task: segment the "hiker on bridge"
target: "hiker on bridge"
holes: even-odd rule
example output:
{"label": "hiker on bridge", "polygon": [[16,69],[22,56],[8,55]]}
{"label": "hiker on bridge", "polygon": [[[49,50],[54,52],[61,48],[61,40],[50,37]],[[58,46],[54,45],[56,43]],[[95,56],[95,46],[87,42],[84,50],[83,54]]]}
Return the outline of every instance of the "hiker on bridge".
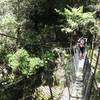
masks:
{"label": "hiker on bridge", "polygon": [[86,45],[87,39],[83,37],[82,37],[78,40],[78,44],[79,50],[80,59],[84,58],[85,49]]}

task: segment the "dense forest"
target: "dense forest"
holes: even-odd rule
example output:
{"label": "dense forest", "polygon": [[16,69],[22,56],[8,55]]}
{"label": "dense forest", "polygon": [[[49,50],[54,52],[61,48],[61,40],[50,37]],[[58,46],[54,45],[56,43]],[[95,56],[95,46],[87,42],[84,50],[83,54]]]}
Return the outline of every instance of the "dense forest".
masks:
{"label": "dense forest", "polygon": [[[0,100],[60,100],[60,94],[64,88],[65,82],[68,86],[68,82],[66,83],[65,80],[64,66],[67,64],[68,59],[70,59],[71,54],[71,48],[77,44],[77,40],[82,36],[87,38],[88,51],[93,53],[92,48],[95,47],[94,52],[98,50],[97,48],[100,43],[100,0],[0,0],[0,57]],[[98,68],[98,72],[96,77],[100,83],[100,62]],[[68,66],[66,70],[69,70]],[[94,59],[96,59],[94,54]],[[92,65],[94,65],[93,63],[92,61]],[[95,46],[92,45],[95,44]],[[91,53],[90,56],[91,59]]]}

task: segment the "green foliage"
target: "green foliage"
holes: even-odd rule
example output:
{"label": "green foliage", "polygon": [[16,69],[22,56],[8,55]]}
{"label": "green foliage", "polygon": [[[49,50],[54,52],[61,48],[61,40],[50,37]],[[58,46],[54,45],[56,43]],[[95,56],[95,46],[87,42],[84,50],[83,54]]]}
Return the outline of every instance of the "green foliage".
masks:
{"label": "green foliage", "polygon": [[8,57],[8,63],[9,65],[12,69],[14,73],[17,71],[21,72],[19,73],[26,76],[31,75],[36,73],[36,70],[41,66],[39,65],[43,63],[42,59],[41,61],[40,58],[36,57],[31,58],[26,50],[22,49],[18,49],[17,52],[13,53],[14,54],[9,54]]}
{"label": "green foliage", "polygon": [[31,58],[29,64],[30,67],[28,75],[29,74],[30,75],[35,74],[40,67],[45,66],[43,64],[43,60],[39,59],[41,58],[35,57],[33,58]]}
{"label": "green foliage", "polygon": [[0,27],[2,31],[3,32],[8,33],[11,32],[9,33],[14,33],[16,31],[16,27],[17,23],[16,22],[16,18],[11,14],[8,13],[4,16],[0,17],[0,24],[1,22]]}
{"label": "green foliage", "polygon": [[67,33],[74,32],[74,31],[79,29],[80,28],[81,28],[81,32],[83,32],[83,34],[87,31],[91,31],[89,32],[93,33],[91,30],[91,28],[93,28],[96,21],[94,17],[94,13],[90,12],[83,12],[83,7],[75,8],[73,8],[69,7],[69,9],[65,8],[64,11],[65,12],[61,12],[58,10],[56,10],[59,14],[65,17],[64,21],[65,19],[65,21],[63,25],[61,25],[62,28],[61,29],[63,32],[64,30],[66,34]]}
{"label": "green foliage", "polygon": [[49,93],[45,94],[43,91],[38,89],[38,90],[35,91],[34,95],[34,99],[37,100],[50,100],[51,97]]}
{"label": "green foliage", "polygon": [[99,82],[100,84],[100,69],[98,69],[98,71],[96,73],[96,78],[97,82]]}
{"label": "green foliage", "polygon": [[54,61],[54,53],[50,50],[46,50],[44,54],[42,54],[42,58],[44,62],[46,65],[47,66],[49,66],[51,63],[52,62]]}
{"label": "green foliage", "polygon": [[0,50],[0,64],[3,64],[6,60],[6,56],[7,54],[5,50]]}
{"label": "green foliage", "polygon": [[[15,53],[11,54],[9,54],[7,55],[8,61],[8,65],[12,68],[12,72],[16,75],[17,75],[21,76],[19,75],[29,76],[37,73],[37,72],[40,67],[44,67],[48,65],[50,63],[48,62],[52,62],[54,58],[54,53],[53,55],[52,51],[48,50],[50,51],[45,51],[44,55],[43,53],[42,56],[42,61],[39,57],[33,56],[35,57],[30,57],[30,56],[26,50],[24,49],[18,49]],[[47,65],[44,65],[44,63],[47,64]]]}
{"label": "green foliage", "polygon": [[12,98],[11,94],[2,94],[4,93],[0,94],[0,100],[11,100],[11,96]]}

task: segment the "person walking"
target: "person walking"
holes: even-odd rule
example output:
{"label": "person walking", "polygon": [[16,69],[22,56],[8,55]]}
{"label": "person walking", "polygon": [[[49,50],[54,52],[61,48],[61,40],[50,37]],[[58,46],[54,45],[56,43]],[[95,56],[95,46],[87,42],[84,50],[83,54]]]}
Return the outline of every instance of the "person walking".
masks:
{"label": "person walking", "polygon": [[85,48],[86,42],[86,38],[82,37],[78,40],[79,52],[79,56],[80,54],[79,58],[82,59],[84,58]]}

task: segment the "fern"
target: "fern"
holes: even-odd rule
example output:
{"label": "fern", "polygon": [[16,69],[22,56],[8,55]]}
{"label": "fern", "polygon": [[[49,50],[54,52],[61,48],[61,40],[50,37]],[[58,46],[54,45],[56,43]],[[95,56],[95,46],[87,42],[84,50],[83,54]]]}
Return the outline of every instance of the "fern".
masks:
{"label": "fern", "polygon": [[[66,23],[67,24],[62,25],[63,27],[62,26],[61,31],[65,31],[65,33],[71,33],[75,31],[77,29],[79,29],[79,27],[86,27],[82,29],[84,29],[85,32],[86,30],[94,33],[95,32],[91,31],[91,27],[94,27],[95,28],[94,23],[95,25],[96,21],[94,17],[95,12],[91,13],[93,12],[83,12],[83,7],[82,6],[78,8],[73,8],[69,7],[69,9],[65,8],[63,12],[59,12],[61,11],[57,12],[66,18],[64,19]],[[88,27],[89,23],[91,23],[90,27]],[[95,30],[97,29],[93,29]]]}

